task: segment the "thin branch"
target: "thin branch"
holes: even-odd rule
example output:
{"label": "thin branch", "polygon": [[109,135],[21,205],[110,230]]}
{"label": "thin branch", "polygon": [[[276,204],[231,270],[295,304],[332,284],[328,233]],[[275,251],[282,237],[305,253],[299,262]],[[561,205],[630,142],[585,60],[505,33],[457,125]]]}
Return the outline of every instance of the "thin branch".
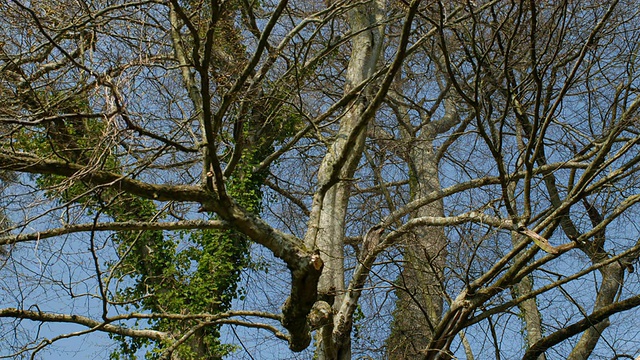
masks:
{"label": "thin branch", "polygon": [[225,221],[217,220],[184,220],[186,221],[166,222],[154,222],[132,221],[117,222],[91,223],[68,225],[62,227],[26,234],[9,235],[0,237],[0,245],[5,245],[28,241],[44,239],[74,233],[90,231],[140,231],[163,230],[207,229],[226,229],[230,226]]}
{"label": "thin branch", "polygon": [[575,335],[580,333],[597,324],[605,320],[610,316],[617,313],[631,309],[640,305],[640,294],[622,301],[617,302],[601,308],[595,311],[584,319],[573,324],[565,327],[540,340],[534,344],[527,350],[522,358],[524,360],[535,360],[541,354],[553,346]]}
{"label": "thin branch", "polygon": [[111,324],[107,322],[95,320],[91,318],[79,315],[61,314],[28,310],[22,310],[13,308],[0,309],[0,318],[6,317],[11,318],[15,318],[46,322],[71,323],[85,326],[98,331],[116,334],[124,336],[150,339],[158,341],[165,341],[170,339],[169,335],[164,332],[153,330],[143,330],[133,329]]}

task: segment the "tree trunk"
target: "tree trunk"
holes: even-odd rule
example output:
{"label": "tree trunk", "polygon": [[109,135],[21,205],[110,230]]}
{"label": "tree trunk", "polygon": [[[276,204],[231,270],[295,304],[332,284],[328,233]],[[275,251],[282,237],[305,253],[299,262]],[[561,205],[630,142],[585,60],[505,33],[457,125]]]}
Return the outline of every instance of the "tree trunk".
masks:
{"label": "tree trunk", "polygon": [[[615,262],[601,268],[602,279],[602,283],[598,292],[593,310],[595,311],[613,303],[618,292],[622,284],[624,274],[624,270],[619,262]],[[567,360],[580,360],[589,358],[601,336],[603,330],[609,326],[611,322],[607,319],[596,324],[585,331],[582,335],[570,354]]]}
{"label": "tree trunk", "polygon": [[[397,299],[391,333],[387,344],[388,348],[387,352],[389,359],[417,359],[423,354],[433,334],[433,329],[439,321],[443,308],[443,299],[441,286],[444,263],[446,256],[446,236],[442,227],[422,227],[416,229],[406,239],[404,254],[404,267],[397,281]],[[413,200],[440,188],[437,162],[430,137],[435,135],[424,131],[421,136],[410,145],[409,155],[410,171],[410,186]],[[437,201],[417,210],[411,217],[436,216],[443,216],[443,202]]]}
{"label": "tree trunk", "polygon": [[[541,316],[535,298],[522,301],[518,306],[524,322],[526,333],[526,341],[528,346],[530,347],[542,338],[542,333]],[[513,288],[513,292],[514,298],[531,292],[533,289],[533,280],[530,276],[526,276],[518,283]],[[512,237],[512,241],[514,246],[523,240],[521,237],[514,234]],[[546,360],[545,354],[541,354],[538,358],[538,360]]]}
{"label": "tree trunk", "polygon": [[[387,341],[387,357],[392,360],[420,358],[426,351],[443,311],[444,293],[442,288],[443,280],[443,271],[447,254],[446,248],[447,240],[443,227],[423,226],[414,229],[405,239],[404,262],[402,271],[396,282],[396,307],[390,335]],[[441,189],[439,178],[439,154],[434,151],[433,142],[435,137],[446,132],[460,122],[456,101],[445,86],[440,86],[444,96],[444,115],[438,121],[431,118],[421,119],[420,132],[416,135],[418,128],[410,129],[409,108],[405,105],[399,105],[397,116],[406,146],[406,159],[409,171],[410,200],[421,198],[434,191]],[[444,216],[444,203],[438,200],[420,208],[411,214],[411,218]],[[442,62],[435,50],[432,55],[435,62]],[[404,104],[401,96],[395,99],[397,103]],[[443,78],[443,84],[448,80]],[[397,92],[403,92],[400,87]]]}
{"label": "tree trunk", "polygon": [[[531,298],[520,303],[518,307],[524,321],[524,325],[526,332],[526,343],[529,348],[542,338],[542,318],[535,298]],[[524,277],[521,281],[513,286],[512,294],[515,298],[530,293],[533,289],[533,278],[529,275]],[[526,147],[521,135],[524,132],[519,122],[516,123],[517,133],[517,141],[520,151],[524,152]],[[516,182],[508,186],[511,203],[516,203],[517,199],[516,193],[517,189]],[[523,237],[512,231],[511,239],[514,247],[522,241]],[[544,353],[538,357],[538,360],[547,360]]]}
{"label": "tree trunk", "polygon": [[[324,194],[316,194],[310,220],[310,230],[305,237],[306,247],[318,249],[324,264],[318,287],[319,298],[333,306],[334,313],[338,311],[345,288],[344,281],[344,247],[345,219],[349,197],[350,185],[348,181],[341,180]],[[352,32],[357,34],[351,40],[352,51],[347,70],[345,92],[366,80],[374,73],[380,54],[384,29],[382,25],[374,26],[382,16],[385,6],[385,1],[375,0],[356,7],[348,13],[348,22]],[[323,160],[318,173],[319,182],[322,187],[323,180],[329,177],[340,155],[348,148],[349,153],[346,161],[339,171],[339,179],[348,179],[353,177],[364,148],[366,130],[361,132],[353,144],[346,141],[355,128],[368,104],[368,94],[366,89],[363,94],[349,105],[346,113],[341,122],[337,136]],[[327,324],[317,332],[316,360],[351,359],[349,335],[346,339],[333,339],[333,324]]]}

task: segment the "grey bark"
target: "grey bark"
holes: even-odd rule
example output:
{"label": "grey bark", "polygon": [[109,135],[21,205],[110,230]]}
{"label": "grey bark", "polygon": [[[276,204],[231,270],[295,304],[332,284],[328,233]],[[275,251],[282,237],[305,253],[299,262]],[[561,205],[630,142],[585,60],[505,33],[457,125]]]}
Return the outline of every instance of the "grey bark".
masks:
{"label": "grey bark", "polygon": [[[447,239],[443,227],[433,226],[423,226],[417,228],[406,238],[404,252],[404,263],[402,272],[397,281],[397,298],[391,332],[387,344],[387,354],[390,359],[414,359],[425,353],[434,333],[434,329],[442,316],[444,296],[442,287],[443,279],[443,271],[447,254]],[[412,199],[422,198],[433,192],[441,189],[439,178],[439,159],[433,148],[433,141],[436,136],[446,131],[459,121],[454,101],[449,97],[445,101],[445,115],[441,120],[427,123],[417,137],[404,130],[403,135],[407,141],[407,161],[409,168],[409,182]],[[437,200],[419,208],[411,214],[412,218],[429,216],[434,217],[444,217],[444,209],[442,200]],[[406,109],[401,109],[401,117],[409,113]],[[408,125],[408,119],[398,119]]]}
{"label": "grey bark", "polygon": [[[441,285],[443,268],[446,255],[446,238],[443,228],[427,226],[415,229],[406,239],[404,254],[404,267],[397,281],[397,298],[391,334],[388,343],[388,355],[390,359],[415,359],[425,350],[433,334],[433,328],[442,315],[443,299]],[[434,154],[431,140],[422,136],[410,146],[409,157],[411,165],[411,189],[413,198],[420,198],[433,191],[439,189],[438,168]],[[435,216],[444,216],[442,201],[436,201],[415,211],[412,217]]]}
{"label": "grey bark", "polygon": [[[526,342],[529,347],[533,346],[538,341],[542,338],[542,333],[541,316],[535,297],[521,302],[518,306],[523,320],[526,333]],[[533,279],[529,276],[525,276],[522,280],[513,287],[514,298],[531,292],[533,289]],[[522,235],[519,236],[513,233],[512,238],[513,245],[515,246],[523,240]],[[546,360],[545,354],[541,354],[538,358],[538,360]]]}
{"label": "grey bark", "polygon": [[[348,179],[353,177],[364,148],[366,129],[360,132],[351,144],[347,140],[354,131],[358,131],[357,126],[367,106],[368,95],[366,89],[361,96],[350,103],[341,123],[337,136],[327,152],[318,172],[319,191],[314,197],[313,207],[310,215],[309,230],[305,237],[306,247],[318,249],[325,265],[318,286],[319,299],[331,304],[334,312],[338,312],[345,289],[344,270],[344,253],[345,218],[347,209],[350,187]],[[375,0],[353,8],[348,14],[348,21],[351,31],[355,34],[351,40],[352,51],[346,74],[345,93],[370,77],[374,72],[381,52],[384,29],[382,25],[375,26],[382,17],[386,1]],[[330,323],[322,327],[317,333],[317,345],[316,358],[324,360],[335,359],[351,359],[350,340],[334,339],[333,332],[334,324]],[[339,181],[323,193],[323,188],[335,171],[339,171]],[[339,169],[335,169],[338,159],[345,151],[349,151],[346,161]]]}
{"label": "grey bark", "polygon": [[[619,262],[615,262],[602,268],[601,272],[603,279],[597,295],[595,304],[594,311],[599,310],[609,305],[613,304],[622,282],[624,271]],[[607,318],[602,321],[587,329],[582,335],[570,354],[567,359],[574,360],[588,359],[593,351],[601,336],[603,330],[610,326],[610,320]]]}
{"label": "grey bark", "polygon": [[[523,319],[526,332],[526,342],[528,347],[532,346],[542,339],[542,318],[535,297],[517,304]],[[533,278],[529,275],[524,277],[521,281],[514,285],[512,293],[515,298],[533,291]],[[524,132],[522,128],[521,123],[517,122],[516,127],[517,131],[516,138],[520,151],[524,151],[526,148],[522,135]],[[524,236],[512,231],[511,236],[512,243],[514,247],[524,240]],[[516,203],[516,194],[517,188],[514,182],[509,188],[509,194],[512,198],[510,199],[511,203]],[[538,360],[546,360],[546,356],[543,352],[538,358]]]}

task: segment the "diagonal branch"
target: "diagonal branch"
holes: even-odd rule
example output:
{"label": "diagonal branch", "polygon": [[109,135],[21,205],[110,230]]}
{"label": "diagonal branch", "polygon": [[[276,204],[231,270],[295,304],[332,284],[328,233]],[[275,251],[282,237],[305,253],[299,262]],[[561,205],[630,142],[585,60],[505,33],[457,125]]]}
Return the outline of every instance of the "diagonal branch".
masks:
{"label": "diagonal branch", "polygon": [[611,315],[631,309],[640,305],[640,294],[622,301],[617,302],[601,308],[595,311],[590,315],[579,321],[571,325],[562,328],[537,342],[528,349],[522,358],[524,360],[535,360],[541,354],[553,346],[575,335],[580,333],[597,324],[605,320]]}

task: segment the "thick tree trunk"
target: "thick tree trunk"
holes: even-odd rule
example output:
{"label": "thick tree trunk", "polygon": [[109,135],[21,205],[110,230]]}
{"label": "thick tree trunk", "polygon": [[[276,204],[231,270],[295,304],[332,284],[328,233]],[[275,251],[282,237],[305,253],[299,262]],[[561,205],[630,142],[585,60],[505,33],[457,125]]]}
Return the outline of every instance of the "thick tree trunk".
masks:
{"label": "thick tree trunk", "polygon": [[[325,265],[319,282],[318,289],[321,299],[331,305],[334,313],[338,311],[337,307],[341,302],[344,291],[344,265],[343,244],[346,209],[348,202],[349,190],[348,183],[340,182],[327,192],[323,204],[323,211],[321,212],[318,239],[316,243]],[[317,359],[350,359],[350,343],[334,344],[332,337],[333,326],[329,324],[319,331],[317,337]],[[361,139],[355,148],[361,154],[363,142]],[[357,164],[357,158],[350,162]]]}
{"label": "thick tree trunk", "polygon": [[[442,227],[424,227],[415,229],[406,239],[404,254],[404,266],[401,274],[397,281],[397,299],[391,333],[387,343],[388,348],[387,352],[389,359],[417,359],[423,354],[433,335],[433,328],[438,324],[443,308],[443,299],[441,286],[444,263],[446,256],[446,236]],[[412,198],[418,198],[440,188],[437,159],[435,157],[431,140],[427,138],[434,135],[426,132],[410,146],[409,154],[410,172],[410,182]],[[436,216],[444,216],[441,200],[420,208],[411,217]]]}
{"label": "thick tree trunk", "polygon": [[[402,271],[396,282],[397,301],[390,335],[387,341],[387,357],[392,360],[421,358],[426,352],[436,327],[442,315],[444,298],[442,286],[443,282],[443,271],[447,254],[447,239],[443,227],[424,226],[416,228],[405,238],[404,262]],[[439,119],[424,119],[418,134],[414,133],[419,129],[407,130],[411,123],[407,106],[401,104],[398,108],[398,121],[406,126],[401,126],[406,145],[406,159],[409,170],[409,181],[411,201],[441,189],[439,178],[439,156],[432,145],[435,137],[446,132],[460,122],[456,101],[449,93],[444,100],[444,116]],[[428,217],[444,217],[444,206],[442,201],[438,200],[420,208],[411,214],[411,218]],[[396,103],[403,104],[402,97],[396,99]],[[434,60],[441,61],[437,57],[434,51]],[[442,86],[441,91],[446,92],[446,88]],[[396,91],[402,92],[401,88]]]}

